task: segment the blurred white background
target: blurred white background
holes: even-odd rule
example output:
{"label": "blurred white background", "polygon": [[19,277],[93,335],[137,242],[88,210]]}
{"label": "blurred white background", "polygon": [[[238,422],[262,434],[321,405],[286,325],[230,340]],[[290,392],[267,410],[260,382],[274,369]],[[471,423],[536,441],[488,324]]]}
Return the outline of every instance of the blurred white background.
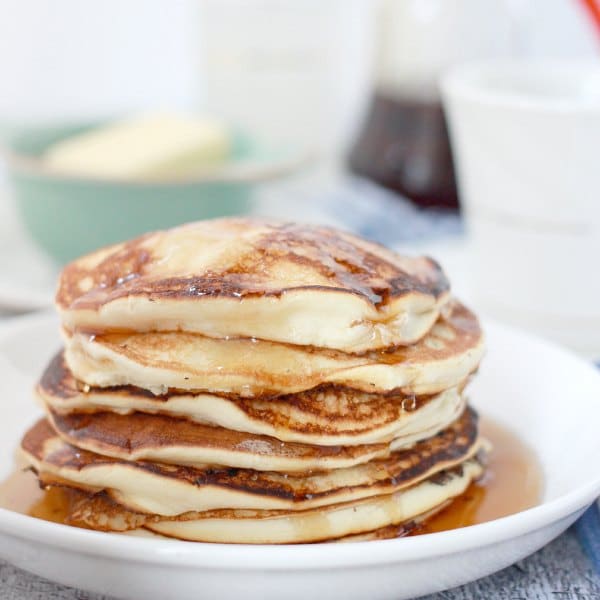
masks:
{"label": "blurred white background", "polygon": [[198,51],[197,41],[198,19],[198,2],[183,0],[104,0],[100,2],[82,2],[74,0],[0,0],[0,118],[3,123],[60,120],[81,120],[108,116],[155,106],[193,107],[197,103]]}
{"label": "blurred white background", "polygon": [[[77,0],[0,0],[0,123],[6,125],[47,121],[98,118],[160,107],[202,109],[222,115],[254,131],[316,147],[330,155],[337,155],[345,150],[355,134],[370,92],[376,31],[375,15],[381,2],[370,0],[110,0],[83,3]],[[518,50],[526,55],[595,56],[600,50],[581,4],[576,0],[505,0],[518,26]],[[457,0],[421,0],[424,18],[442,4],[458,5]]]}

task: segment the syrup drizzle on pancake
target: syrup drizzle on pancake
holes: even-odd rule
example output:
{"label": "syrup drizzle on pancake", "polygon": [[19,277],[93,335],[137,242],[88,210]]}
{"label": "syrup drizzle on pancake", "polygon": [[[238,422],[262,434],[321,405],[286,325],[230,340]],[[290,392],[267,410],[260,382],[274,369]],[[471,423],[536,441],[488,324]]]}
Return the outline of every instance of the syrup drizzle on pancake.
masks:
{"label": "syrup drizzle on pancake", "polygon": [[286,343],[333,348],[348,352],[357,352],[415,342],[428,331],[449,299],[449,284],[439,265],[431,259],[402,257],[381,246],[331,228],[247,219],[221,219],[190,224],[167,231],[144,235],[137,239],[97,251],[68,265],[61,274],[56,301],[65,325],[71,329],[95,333],[113,331],[189,331],[216,338],[249,337]]}

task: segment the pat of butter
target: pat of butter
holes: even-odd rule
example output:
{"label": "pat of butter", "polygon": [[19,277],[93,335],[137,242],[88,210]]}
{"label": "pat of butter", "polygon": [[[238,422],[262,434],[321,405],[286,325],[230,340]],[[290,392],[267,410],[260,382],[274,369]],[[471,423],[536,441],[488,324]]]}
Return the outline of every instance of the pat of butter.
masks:
{"label": "pat of butter", "polygon": [[205,118],[162,114],[147,116],[106,125],[60,141],[50,147],[43,156],[44,165],[52,169],[73,175],[106,178],[146,180],[174,177],[184,177],[202,171],[223,161],[228,157],[231,147],[231,135],[226,126],[219,121]]}

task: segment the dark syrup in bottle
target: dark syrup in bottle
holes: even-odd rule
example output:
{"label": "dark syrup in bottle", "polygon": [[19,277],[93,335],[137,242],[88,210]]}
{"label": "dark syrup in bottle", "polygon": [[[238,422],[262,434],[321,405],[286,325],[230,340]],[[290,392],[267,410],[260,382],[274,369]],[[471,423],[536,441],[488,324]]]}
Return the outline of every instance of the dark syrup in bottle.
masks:
{"label": "dark syrup in bottle", "polygon": [[394,98],[378,91],[373,99],[363,128],[348,157],[348,164],[351,171],[374,181],[407,197],[420,207],[452,209],[456,210],[459,206],[454,167],[446,123],[442,107],[439,101],[404,98]]}

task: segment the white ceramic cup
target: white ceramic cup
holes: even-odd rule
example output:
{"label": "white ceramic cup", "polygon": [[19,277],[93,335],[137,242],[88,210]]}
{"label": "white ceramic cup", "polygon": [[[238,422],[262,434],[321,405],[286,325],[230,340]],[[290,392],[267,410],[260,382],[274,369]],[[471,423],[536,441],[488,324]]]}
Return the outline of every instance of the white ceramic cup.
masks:
{"label": "white ceramic cup", "polygon": [[470,236],[470,275],[473,297],[479,306],[498,317],[555,339],[591,356],[600,357],[600,62],[502,60],[463,65],[449,72],[442,81],[442,90],[458,172],[461,200]]}

